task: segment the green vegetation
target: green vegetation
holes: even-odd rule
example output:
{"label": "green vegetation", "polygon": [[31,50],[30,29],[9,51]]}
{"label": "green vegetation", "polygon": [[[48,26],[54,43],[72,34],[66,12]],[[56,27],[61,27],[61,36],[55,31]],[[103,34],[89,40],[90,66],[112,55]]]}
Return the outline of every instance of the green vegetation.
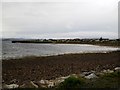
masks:
{"label": "green vegetation", "polygon": [[[106,73],[105,75],[99,76],[99,78],[98,79],[94,81],[91,81],[89,82],[94,84],[88,87],[101,88],[120,88],[120,72],[115,72],[113,73]],[[89,83],[89,85],[90,85],[90,84]]]}
{"label": "green vegetation", "polygon": [[65,90],[69,88],[69,89],[78,88],[82,88],[83,84],[84,86],[85,80],[84,79],[79,77],[80,78],[77,78],[72,76],[66,79],[65,80],[65,81],[60,84],[57,89],[60,90]]}
{"label": "green vegetation", "polygon": [[67,79],[62,83],[58,86],[58,90],[66,90],[66,88],[71,88],[71,90],[73,90],[73,88],[120,88],[120,72],[115,72],[111,73],[107,73],[103,75],[100,75],[99,78],[90,79],[86,79],[79,77],[80,78],[70,77]]}

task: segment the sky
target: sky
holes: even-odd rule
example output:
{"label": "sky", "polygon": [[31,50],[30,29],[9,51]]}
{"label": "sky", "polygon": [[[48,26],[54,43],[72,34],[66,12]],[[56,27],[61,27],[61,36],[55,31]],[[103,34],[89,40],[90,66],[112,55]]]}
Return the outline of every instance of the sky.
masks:
{"label": "sky", "polygon": [[120,0],[38,0],[28,0],[20,0],[6,0],[2,2],[2,37],[5,38],[38,38],[42,39],[47,38],[56,38],[54,39],[63,38],[101,38],[99,37],[108,38],[118,38],[118,1]]}

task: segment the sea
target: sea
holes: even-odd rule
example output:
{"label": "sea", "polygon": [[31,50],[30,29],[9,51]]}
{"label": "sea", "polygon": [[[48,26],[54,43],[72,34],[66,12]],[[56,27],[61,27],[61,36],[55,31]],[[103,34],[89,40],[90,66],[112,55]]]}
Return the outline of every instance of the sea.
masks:
{"label": "sea", "polygon": [[82,53],[80,54],[85,53],[104,53],[112,51],[115,51],[119,49],[119,48],[104,46],[91,45],[87,44],[49,44],[41,43],[43,44],[38,43],[40,44],[36,43],[13,43],[9,40],[7,41],[2,41],[2,49],[1,48],[0,50],[2,50],[2,52],[1,58],[4,60],[8,60],[12,58],[12,59],[15,58],[20,58],[28,56],[51,56],[56,55],[67,54]]}

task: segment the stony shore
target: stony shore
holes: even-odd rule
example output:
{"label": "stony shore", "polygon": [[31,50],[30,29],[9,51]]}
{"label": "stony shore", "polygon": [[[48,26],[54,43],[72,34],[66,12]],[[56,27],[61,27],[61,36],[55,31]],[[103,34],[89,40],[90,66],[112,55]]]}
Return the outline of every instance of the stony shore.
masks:
{"label": "stony shore", "polygon": [[86,72],[92,71],[99,72],[105,70],[112,70],[115,68],[120,66],[120,59],[119,57],[120,53],[118,50],[117,52],[101,53],[95,53],[77,54],[60,55],[56,56],[40,57],[27,57],[19,59],[3,60],[2,64],[3,70],[3,84],[7,84],[7,85],[15,83],[15,84],[19,85],[23,85],[28,82],[31,82],[33,85],[34,83],[30,81],[32,81],[37,82],[43,80],[55,80],[56,78],[68,76],[72,74],[80,74]]}

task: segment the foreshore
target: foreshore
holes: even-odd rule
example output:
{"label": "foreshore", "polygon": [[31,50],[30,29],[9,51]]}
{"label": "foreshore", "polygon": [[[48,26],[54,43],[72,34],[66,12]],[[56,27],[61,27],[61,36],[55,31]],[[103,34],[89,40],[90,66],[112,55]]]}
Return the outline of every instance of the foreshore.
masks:
{"label": "foreshore", "polygon": [[3,73],[2,71],[3,82],[7,84],[11,84],[11,81],[15,79],[16,79],[17,82],[16,83],[20,85],[28,81],[39,81],[43,79],[49,80],[64,76],[66,76],[72,74],[80,74],[81,72],[88,71],[92,71],[90,70],[96,71],[100,71],[104,69],[113,69],[120,66],[120,57],[119,59],[120,52],[118,51],[114,52],[104,53],[95,53],[77,54],[70,54],[54,56],[40,57],[36,57],[30,56],[32,57],[26,57],[18,59],[3,60],[2,63],[2,67]]}

